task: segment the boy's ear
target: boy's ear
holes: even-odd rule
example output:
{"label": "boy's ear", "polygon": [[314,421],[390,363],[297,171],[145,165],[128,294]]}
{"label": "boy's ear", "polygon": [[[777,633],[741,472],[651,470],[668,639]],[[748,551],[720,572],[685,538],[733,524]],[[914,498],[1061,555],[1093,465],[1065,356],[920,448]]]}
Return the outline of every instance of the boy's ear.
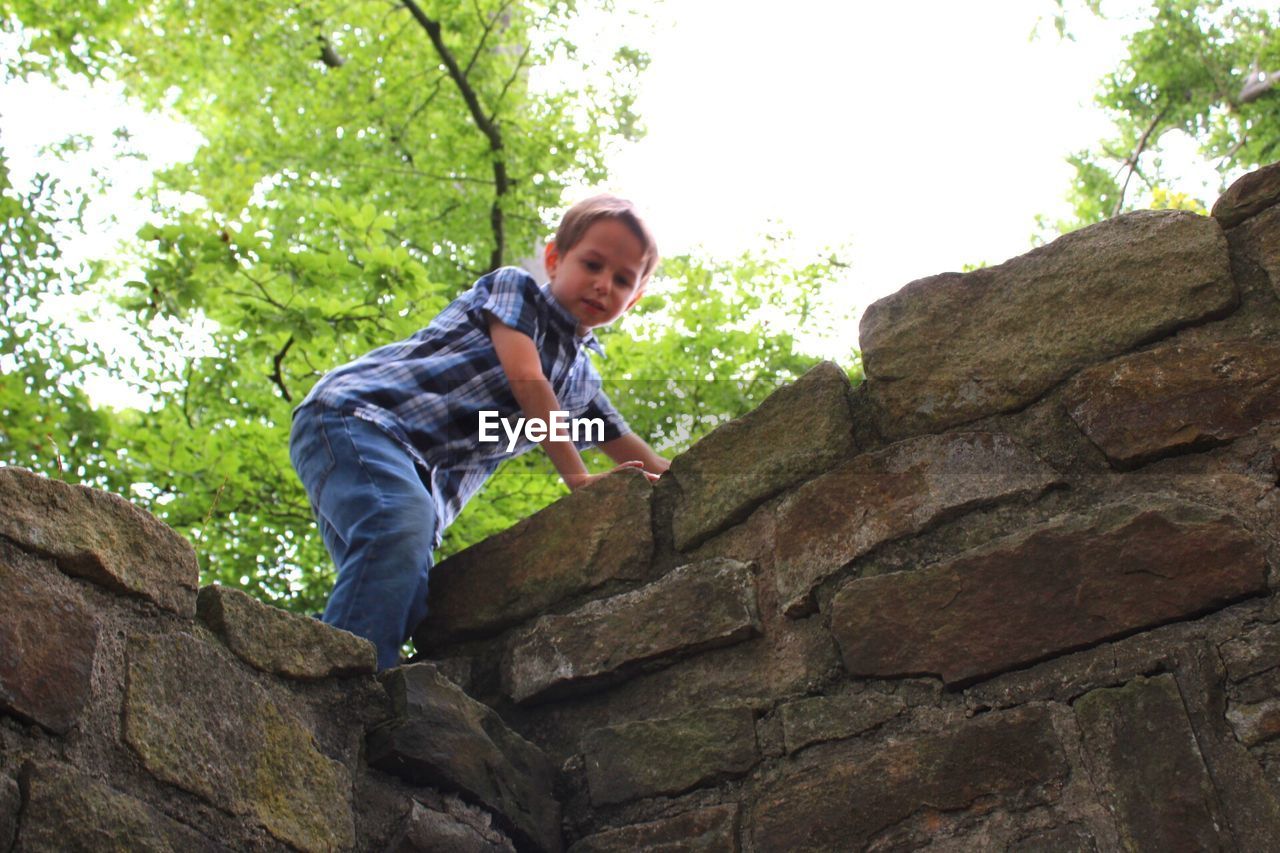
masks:
{"label": "boy's ear", "polygon": [[636,290],[631,299],[624,310],[629,311],[642,299],[646,292],[647,280],[641,282],[640,286],[636,288]]}
{"label": "boy's ear", "polygon": [[559,262],[559,256],[554,241],[550,241],[546,245],[544,253],[544,266],[549,277],[554,277],[555,269]]}

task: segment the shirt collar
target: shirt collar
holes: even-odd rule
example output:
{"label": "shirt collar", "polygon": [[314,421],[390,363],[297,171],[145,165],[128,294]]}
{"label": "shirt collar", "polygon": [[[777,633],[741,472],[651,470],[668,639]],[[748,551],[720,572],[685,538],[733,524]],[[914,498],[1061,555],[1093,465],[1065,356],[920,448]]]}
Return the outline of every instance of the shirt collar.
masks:
{"label": "shirt collar", "polygon": [[570,311],[558,302],[550,292],[550,285],[548,281],[540,286],[540,291],[546,303],[550,306],[554,317],[560,321],[579,348],[584,347],[604,356],[605,352],[603,347],[591,329],[583,337],[576,334],[577,321]]}

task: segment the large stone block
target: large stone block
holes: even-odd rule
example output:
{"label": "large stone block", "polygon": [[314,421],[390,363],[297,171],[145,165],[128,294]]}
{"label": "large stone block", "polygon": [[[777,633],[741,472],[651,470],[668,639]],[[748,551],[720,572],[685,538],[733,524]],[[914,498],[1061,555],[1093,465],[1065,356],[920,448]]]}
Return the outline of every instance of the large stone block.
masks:
{"label": "large stone block", "polygon": [[732,560],[718,559],[683,566],[645,587],[606,599],[594,601],[568,614],[543,616],[513,638],[503,662],[503,686],[509,697],[518,702],[550,697],[620,679],[640,665],[662,660],[670,661],[710,648],[729,645],[760,634],[760,621],[750,566]]}
{"label": "large stone block", "polygon": [[590,800],[598,806],[652,796],[677,794],[714,781],[744,774],[759,760],[753,713],[749,707],[700,709],[674,718],[628,722],[595,730],[582,738]]}
{"label": "large stone block", "polygon": [[1069,770],[1047,714],[1041,709],[1021,709],[1011,712],[987,715],[951,731],[888,744],[874,752],[833,753],[827,760],[800,765],[785,771],[762,791],[748,820],[756,851],[821,851],[862,849],[880,833],[921,810],[952,811],[1003,802],[1024,807],[1046,803],[1055,796]]}
{"label": "large stone block", "polygon": [[715,533],[745,518],[752,508],[768,498],[823,471],[854,451],[853,427],[848,400],[850,382],[842,370],[831,362],[820,363],[794,383],[773,393],[754,410],[717,428],[673,460],[669,474],[680,486],[672,524],[676,550],[688,550]]}
{"label": "large stone block", "polygon": [[371,731],[368,738],[368,764],[412,783],[457,791],[495,813],[500,826],[521,841],[544,850],[561,850],[560,806],[552,795],[552,775],[547,760],[538,748],[510,730],[493,710],[469,697],[427,663],[394,668],[383,678],[393,706],[393,718]]}
{"label": "large stone block", "polygon": [[64,589],[52,581],[67,581],[49,567],[49,577],[41,575],[38,562],[0,550],[0,708],[34,722],[58,734],[66,733],[76,722],[91,693],[93,671],[100,631],[98,622],[77,591]]}
{"label": "large stone block", "polygon": [[1239,300],[1230,269],[1226,240],[1216,220],[1180,211],[1138,211],[1074,232],[1003,264],[963,274],[949,273],[918,280],[868,307],[859,331],[870,399],[874,402],[881,431],[891,438],[929,432],[996,413],[1020,409],[1081,368],[1129,350],[1186,326],[1231,311]]}
{"label": "large stone block", "polygon": [[242,660],[261,671],[291,678],[310,680],[373,673],[376,669],[376,650],[370,641],[311,618],[294,614],[266,605],[238,590],[211,584],[201,590],[197,602],[197,615]]}
{"label": "large stone block", "polygon": [[737,830],[739,810],[737,804],[726,804],[691,811],[672,817],[606,831],[582,839],[570,847],[569,853],[633,853],[638,850],[647,853],[738,853]]}
{"label": "large stone block", "polygon": [[1111,638],[1217,609],[1239,599],[1266,591],[1266,566],[1261,546],[1234,518],[1191,504],[1155,501],[1143,506],[1116,504],[1088,516],[1058,519],[930,568],[853,580],[840,589],[832,603],[831,624],[847,670],[855,676],[888,677],[934,673],[950,684],[965,683]]}
{"label": "large stone block", "polygon": [[50,762],[29,765],[24,772],[26,803],[16,849],[26,851],[56,851],[94,853],[113,851],[120,853],[212,853],[228,848],[203,836],[136,798],[112,788],[72,768]]}
{"label": "large stone block", "polygon": [[563,599],[589,591],[611,580],[642,580],[648,577],[653,547],[650,501],[653,488],[641,472],[622,471],[569,495],[509,528],[441,562],[431,570],[428,616],[414,635],[420,649],[435,647],[442,642],[493,633],[542,612]]}
{"label": "large stone block", "polygon": [[430,809],[415,801],[406,817],[404,825],[386,849],[386,853],[475,853],[515,853],[515,848],[509,840],[491,828],[483,831],[447,813]]}
{"label": "large stone block", "polygon": [[1266,210],[1231,232],[1231,244],[1239,261],[1249,267],[1256,267],[1262,271],[1275,294],[1280,298],[1280,205]]}
{"label": "large stone block", "polygon": [[1174,343],[1090,368],[1078,374],[1065,389],[1064,402],[1071,418],[1116,467],[1128,468],[1168,454],[1214,446],[1244,435],[1264,421],[1280,420],[1280,344],[1243,340],[1182,345]]}
{"label": "large stone block", "polygon": [[1174,677],[1163,675],[1152,679],[1140,678],[1123,687],[1096,690],[1078,699],[1074,706],[1094,784],[1114,815],[1123,849],[1137,851],[1200,850],[1234,849],[1214,788],[1196,744],[1196,737],[1187,719]]}
{"label": "large stone block", "polygon": [[899,696],[871,693],[807,697],[784,704],[779,709],[786,753],[791,753],[815,743],[852,737],[872,729],[902,713],[906,707],[905,701]]}
{"label": "large stone block", "polygon": [[319,752],[313,735],[295,715],[272,699],[265,689],[225,657],[225,652],[184,632],[159,636],[135,636],[128,642],[124,726],[124,738],[152,775],[235,814],[252,815],[275,837],[305,852],[347,849],[355,842],[351,801],[352,781],[346,767]]}
{"label": "large stone block", "polygon": [[1211,213],[1225,228],[1233,227],[1269,207],[1280,204],[1280,163],[1272,163],[1245,175],[1235,181],[1214,204]]}
{"label": "large stone block", "polygon": [[1004,435],[968,431],[902,441],[883,450],[854,457],[828,473],[803,485],[779,504],[774,556],[776,580],[781,607],[791,616],[813,612],[813,589],[845,565],[884,542],[921,532],[936,523],[979,506],[1006,499],[1036,495],[1057,481],[1056,473],[1021,444]]}
{"label": "large stone block", "polygon": [[193,616],[198,579],[198,565],[191,545],[167,526],[120,497],[82,486],[65,484],[16,467],[0,467],[0,533],[22,547],[52,557],[63,572],[89,580],[115,591],[140,596],[180,615]]}

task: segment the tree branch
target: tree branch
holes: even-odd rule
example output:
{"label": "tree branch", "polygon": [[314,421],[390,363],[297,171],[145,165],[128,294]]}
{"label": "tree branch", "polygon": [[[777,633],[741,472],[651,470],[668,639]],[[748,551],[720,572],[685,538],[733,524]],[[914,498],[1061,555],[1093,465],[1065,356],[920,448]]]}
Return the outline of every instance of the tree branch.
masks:
{"label": "tree branch", "polygon": [[1130,181],[1134,173],[1138,172],[1138,160],[1148,145],[1153,133],[1170,108],[1166,106],[1157,113],[1139,139],[1134,151],[1125,161],[1120,169],[1128,168],[1129,170],[1113,208],[1112,216],[1118,216],[1121,211]]}
{"label": "tree branch", "polygon": [[452,53],[444,43],[439,23],[428,17],[414,0],[402,0],[403,4],[427,33],[464,100],[475,123],[487,140],[492,157],[495,192],[490,219],[495,243],[490,262],[491,270],[501,265],[505,250],[505,225],[502,203],[510,187],[504,155],[504,147],[501,133],[495,122],[486,115],[477,93],[460,67]]}
{"label": "tree branch", "polygon": [[282,348],[273,358],[273,371],[270,377],[273,382],[280,390],[283,397],[286,402],[292,402],[292,397],[286,386],[282,373],[282,364],[283,360],[295,342],[295,337],[291,335]]}

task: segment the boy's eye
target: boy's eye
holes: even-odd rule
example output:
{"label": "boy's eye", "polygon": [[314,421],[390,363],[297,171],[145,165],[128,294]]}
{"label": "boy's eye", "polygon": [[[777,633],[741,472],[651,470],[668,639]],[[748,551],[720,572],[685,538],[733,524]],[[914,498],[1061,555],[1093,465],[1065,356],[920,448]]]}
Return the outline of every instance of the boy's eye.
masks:
{"label": "boy's eye", "polygon": [[601,264],[599,262],[591,260],[584,260],[584,266],[592,271],[597,271],[601,268]]}

